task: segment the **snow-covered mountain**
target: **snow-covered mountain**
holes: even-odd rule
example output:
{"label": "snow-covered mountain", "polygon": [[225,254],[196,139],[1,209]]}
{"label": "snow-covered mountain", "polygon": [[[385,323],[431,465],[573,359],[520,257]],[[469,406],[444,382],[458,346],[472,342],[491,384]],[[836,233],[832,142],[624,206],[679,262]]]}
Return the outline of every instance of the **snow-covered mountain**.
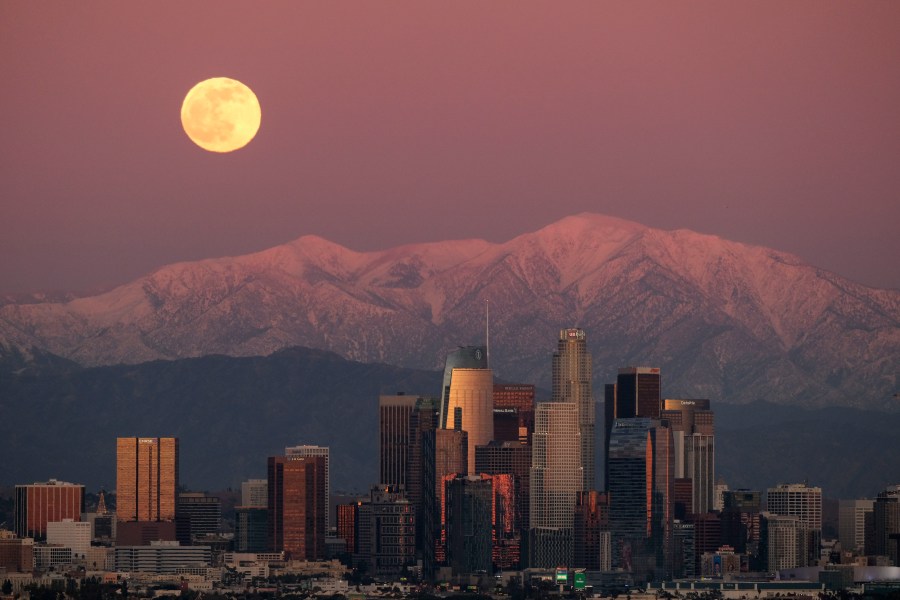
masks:
{"label": "snow-covered mountain", "polygon": [[663,394],[738,403],[759,399],[785,403],[889,408],[900,368],[900,292],[868,288],[811,266],[792,255],[683,230],[665,231],[599,215],[581,214],[501,244],[470,240],[404,246],[378,252],[358,253],[313,235],[252,255],[170,265],[104,294],[58,303],[12,303],[0,307],[0,347],[43,350],[89,366],[216,354],[263,355],[294,344],[325,349],[356,360],[431,369],[440,367],[446,353],[457,345],[484,341],[485,303],[490,302],[492,367],[499,378],[549,385],[551,355],[560,329],[573,326],[585,328],[593,354],[596,384],[613,380],[617,366],[650,365],[663,368]]}

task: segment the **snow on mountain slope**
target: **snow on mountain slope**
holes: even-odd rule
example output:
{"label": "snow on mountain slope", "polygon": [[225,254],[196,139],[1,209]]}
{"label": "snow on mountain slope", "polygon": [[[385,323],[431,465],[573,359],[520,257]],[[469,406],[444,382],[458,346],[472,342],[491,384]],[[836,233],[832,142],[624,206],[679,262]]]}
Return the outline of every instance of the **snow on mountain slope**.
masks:
{"label": "snow on mountain slope", "polygon": [[499,377],[548,385],[551,356],[559,328],[578,326],[587,330],[598,384],[612,379],[618,366],[649,363],[663,368],[665,393],[741,402],[759,399],[793,403],[888,406],[900,366],[900,292],[870,289],[810,266],[792,255],[683,230],[663,231],[604,216],[581,213],[502,244],[471,240],[409,245],[376,252],[358,253],[313,235],[248,256],[173,264],[104,294],[58,303],[0,305],[0,347],[42,350],[91,366],[213,354],[261,355],[295,344],[331,350],[348,358],[426,368],[439,368],[446,352],[457,345],[483,341],[485,301],[490,300],[494,367]]}

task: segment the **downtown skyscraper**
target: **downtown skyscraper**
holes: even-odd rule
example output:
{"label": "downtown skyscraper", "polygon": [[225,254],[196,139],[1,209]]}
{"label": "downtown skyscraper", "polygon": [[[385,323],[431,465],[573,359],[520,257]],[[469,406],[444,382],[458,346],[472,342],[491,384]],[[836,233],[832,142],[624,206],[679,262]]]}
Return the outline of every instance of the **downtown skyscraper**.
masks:
{"label": "downtown skyscraper", "polygon": [[553,355],[552,368],[552,401],[572,403],[576,406],[577,415],[576,420],[580,441],[578,461],[580,470],[580,480],[578,484],[578,491],[587,491],[595,489],[595,405],[592,389],[592,358],[586,344],[585,333],[582,329],[570,328],[560,331],[557,352]]}
{"label": "downtown skyscraper", "polygon": [[179,474],[179,442],[177,438],[123,437],[117,439],[117,478],[116,482],[117,500],[117,543],[124,545],[136,545],[147,544],[151,540],[175,540],[175,523]]}
{"label": "downtown skyscraper", "polygon": [[581,443],[577,417],[579,408],[572,402],[541,402],[536,405],[535,426],[530,483],[530,496],[529,567],[551,568],[572,563],[574,548],[573,532],[576,498],[583,482],[580,460]]}
{"label": "downtown skyscraper", "polygon": [[122,521],[174,521],[176,510],[177,492],[179,480],[179,446],[177,438],[126,437],[117,439],[117,520]]}
{"label": "downtown skyscraper", "polygon": [[493,372],[488,368],[487,355],[487,348],[482,346],[463,347],[449,354],[446,360],[440,406],[439,423],[442,429],[460,429],[468,433],[467,463],[469,474],[474,474],[475,460],[475,446],[489,443],[494,438],[493,421]]}

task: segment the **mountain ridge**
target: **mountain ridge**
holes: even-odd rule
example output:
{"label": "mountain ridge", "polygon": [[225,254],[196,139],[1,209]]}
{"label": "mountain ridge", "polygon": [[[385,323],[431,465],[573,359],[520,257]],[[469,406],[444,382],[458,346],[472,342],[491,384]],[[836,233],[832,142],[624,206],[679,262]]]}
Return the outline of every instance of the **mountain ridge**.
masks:
{"label": "mountain ridge", "polygon": [[266,355],[288,346],[300,345],[331,350],[348,359],[427,369],[438,368],[448,349],[484,339],[484,304],[490,302],[494,367],[503,378],[547,385],[545,368],[559,329],[576,325],[587,330],[598,383],[613,380],[616,367],[634,364],[662,366],[676,393],[740,403],[761,399],[808,405],[845,405],[891,409],[900,362],[900,291],[871,289],[810,265],[791,254],[685,230],[663,231],[613,217],[581,213],[499,244],[476,239],[412,244],[370,252],[356,252],[317,236],[304,236],[286,244],[247,255],[171,264],[105,293],[61,303],[0,305],[0,347],[41,350],[89,366],[218,354],[237,356]]}

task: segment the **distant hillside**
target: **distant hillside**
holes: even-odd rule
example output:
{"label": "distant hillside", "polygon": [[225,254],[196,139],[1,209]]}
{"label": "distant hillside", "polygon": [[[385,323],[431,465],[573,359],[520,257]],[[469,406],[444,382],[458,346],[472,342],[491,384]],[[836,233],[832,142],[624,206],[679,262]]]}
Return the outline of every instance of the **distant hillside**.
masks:
{"label": "distant hillside", "polygon": [[683,230],[664,231],[601,215],[581,214],[497,245],[473,239],[406,246],[361,254],[312,235],[248,256],[175,264],[103,294],[57,302],[32,298],[0,306],[0,348],[49,352],[89,366],[222,354],[234,356],[264,355],[295,345],[331,350],[348,359],[435,370],[454,346],[484,341],[485,302],[490,301],[493,367],[503,379],[549,385],[549,357],[560,329],[573,326],[584,328],[594,357],[595,384],[613,381],[617,367],[637,364],[662,367],[665,388],[674,396],[709,398],[730,403],[765,401],[806,406],[838,405],[893,410],[900,369],[900,291],[871,289],[814,267],[789,254]]}
{"label": "distant hillside", "polygon": [[[285,446],[306,443],[332,447],[333,490],[364,491],[377,480],[377,400],[380,393],[436,394],[440,386],[440,373],[347,361],[327,351],[293,348],[265,357],[208,357],[84,369],[46,359],[43,371],[0,369],[0,486],[55,478],[85,483],[90,489],[115,488],[115,438],[122,435],[177,436],[181,441],[181,483],[192,489],[222,489],[252,477],[265,477],[265,457],[282,452]],[[900,482],[900,468],[896,456],[896,431],[900,430],[900,415],[845,409],[811,411],[766,404],[732,406],[716,403],[718,470],[733,487],[748,486],[763,489],[776,483],[807,480],[824,488],[826,495],[844,497],[872,495],[887,484]]]}

